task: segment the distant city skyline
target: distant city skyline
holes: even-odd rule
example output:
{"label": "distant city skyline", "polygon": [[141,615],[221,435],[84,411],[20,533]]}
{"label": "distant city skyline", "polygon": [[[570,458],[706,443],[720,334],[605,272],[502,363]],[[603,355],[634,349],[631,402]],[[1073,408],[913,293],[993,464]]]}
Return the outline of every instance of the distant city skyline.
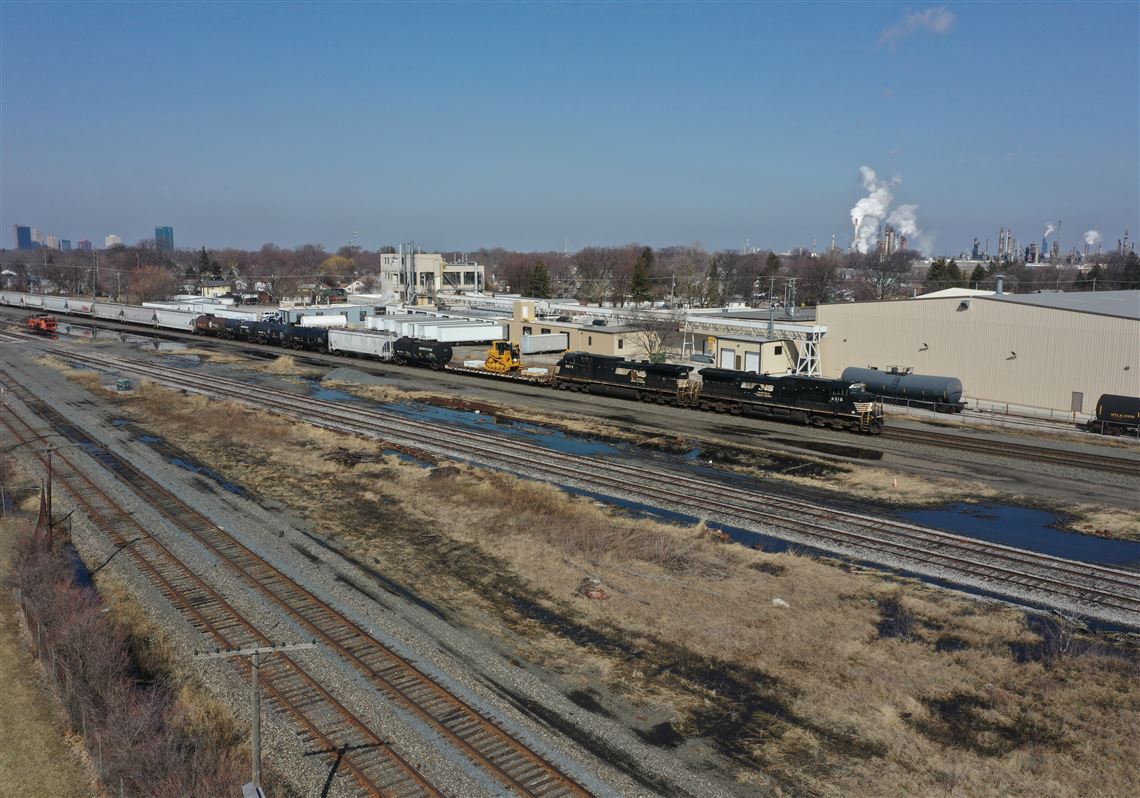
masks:
{"label": "distant city skyline", "polygon": [[[0,157],[0,223],[67,232],[67,240],[102,240],[114,230],[128,245],[151,237],[156,216],[178,228],[181,247],[342,246],[354,239],[367,248],[413,240],[442,251],[498,246],[532,251],[639,242],[657,247],[698,241],[710,249],[772,248],[849,246],[855,205],[887,186],[896,200],[881,222],[908,207],[921,234],[907,239],[935,254],[970,252],[975,237],[994,254],[1001,228],[1012,228],[1023,247],[1063,218],[1062,250],[1081,249],[1086,232],[1103,236],[1106,246],[1140,227],[1140,55],[1135,45],[1140,9],[1136,3],[1020,4],[425,4],[405,5],[4,3],[0,8],[0,90],[5,118]],[[93,63],[79,47],[43,55],[59,37],[99,40],[102,56]],[[423,36],[439,44],[441,57],[422,58]],[[337,41],[338,58],[329,58],[318,41]],[[160,86],[165,108],[156,113],[152,100]],[[875,172],[872,189],[860,167]],[[383,34],[383,58],[373,50]]]}

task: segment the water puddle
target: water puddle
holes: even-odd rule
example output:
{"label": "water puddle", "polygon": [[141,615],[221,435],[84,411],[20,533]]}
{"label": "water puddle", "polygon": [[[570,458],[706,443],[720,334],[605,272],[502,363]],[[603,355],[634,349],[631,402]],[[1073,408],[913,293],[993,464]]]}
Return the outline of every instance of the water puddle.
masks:
{"label": "water puddle", "polygon": [[901,516],[911,522],[952,532],[983,540],[1077,561],[1120,566],[1140,566],[1140,542],[1102,538],[1057,529],[1058,518],[1048,512],[1030,508],[1005,505],[979,505],[959,503],[947,507],[904,511]]}
{"label": "water puddle", "polygon": [[466,428],[502,434],[563,453],[579,455],[618,455],[621,450],[616,446],[589,438],[580,437],[533,423],[504,419],[488,413],[447,408],[421,403],[398,403],[384,406],[392,412],[422,420],[441,422]]}
{"label": "water puddle", "polygon": [[201,357],[197,355],[189,355],[167,354],[162,359],[162,364],[171,366],[187,368],[194,368],[199,366],[203,363]]}
{"label": "water puddle", "polygon": [[382,454],[389,455],[393,455],[403,462],[412,464],[426,469],[434,468],[435,464],[429,462],[402,451],[394,449],[384,449]]}

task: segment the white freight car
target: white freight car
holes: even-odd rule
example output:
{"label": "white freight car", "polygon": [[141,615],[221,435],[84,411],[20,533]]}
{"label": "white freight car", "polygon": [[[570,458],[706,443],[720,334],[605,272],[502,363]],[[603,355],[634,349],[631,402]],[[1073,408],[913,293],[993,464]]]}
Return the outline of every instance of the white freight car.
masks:
{"label": "white freight car", "polygon": [[177,330],[188,331],[193,329],[194,320],[198,314],[175,310],[155,309],[155,315],[158,327]]}
{"label": "white freight car", "polygon": [[42,305],[44,309],[49,311],[63,313],[67,312],[68,305],[68,301],[66,297],[50,296],[43,296]]}
{"label": "white freight car", "polygon": [[371,332],[342,329],[330,329],[328,335],[328,347],[330,352],[354,354],[388,361],[392,355],[392,344],[398,338],[394,334],[378,332]]}

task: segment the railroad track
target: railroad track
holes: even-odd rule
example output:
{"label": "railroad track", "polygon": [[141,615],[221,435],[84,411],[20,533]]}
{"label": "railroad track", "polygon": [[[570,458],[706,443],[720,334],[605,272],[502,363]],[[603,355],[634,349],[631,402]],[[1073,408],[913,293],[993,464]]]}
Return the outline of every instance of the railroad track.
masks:
{"label": "railroad track", "polygon": [[[347,791],[370,796],[438,796],[443,795],[424,780],[415,768],[368,728],[289,655],[282,653],[266,658],[258,670],[262,686],[272,703],[295,723],[303,739],[320,750],[330,765],[337,762],[337,779]],[[116,550],[123,552],[183,617],[221,649],[272,645],[272,641],[150,533],[121,504],[104,491],[78,467],[72,455],[59,449],[53,453],[53,482],[68,495],[90,521],[106,535]],[[0,421],[17,445],[30,443],[42,434],[6,406]],[[244,659],[233,662],[246,675],[251,667]],[[46,472],[47,458],[43,452],[35,452]]]}
{"label": "railroad track", "polygon": [[995,441],[976,439],[964,435],[891,428],[884,430],[883,438],[953,449],[1014,459],[1072,466],[1132,476],[1140,475],[1140,461],[1117,456],[1069,450],[1059,450],[1048,447],[1004,441]]}
{"label": "railroad track", "polygon": [[370,436],[458,459],[475,459],[531,476],[620,497],[634,496],[643,503],[676,509],[700,517],[712,517],[826,551],[880,562],[942,578],[948,578],[1024,601],[1051,603],[1116,622],[1125,617],[1131,625],[1140,626],[1140,573],[1068,560],[887,519],[826,509],[756,490],[736,488],[722,481],[628,463],[566,455],[524,442],[476,431],[449,429],[441,436],[440,425],[359,405],[287,395],[262,387],[151,364],[142,367],[129,361],[83,354],[65,357],[115,370],[138,373],[171,387],[226,397],[334,429]]}
{"label": "railroad track", "polygon": [[[33,411],[70,440],[78,444],[168,520],[214,554],[250,586],[311,633],[326,648],[346,660],[384,696],[409,711],[506,788],[510,793],[547,798],[590,795],[587,790],[482,713],[424,673],[419,668],[265,560],[134,466],[104,448],[46,404],[9,379],[4,386]],[[333,746],[333,753],[347,745],[355,758],[375,750],[379,740]],[[420,780],[429,793],[377,788],[377,794],[393,795],[439,794]],[[366,762],[360,769],[364,775],[374,767]],[[370,733],[362,724],[358,731]],[[179,564],[185,574],[191,573]]]}

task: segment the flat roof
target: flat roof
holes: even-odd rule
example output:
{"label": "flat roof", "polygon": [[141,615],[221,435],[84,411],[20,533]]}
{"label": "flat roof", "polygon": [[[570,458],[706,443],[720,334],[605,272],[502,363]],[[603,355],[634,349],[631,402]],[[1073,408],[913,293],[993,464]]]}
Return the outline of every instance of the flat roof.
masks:
{"label": "flat roof", "polygon": [[1055,292],[1043,293],[984,295],[970,297],[958,296],[923,296],[886,300],[873,300],[850,303],[831,303],[827,306],[843,307],[896,304],[918,301],[952,301],[956,299],[970,299],[978,301],[1006,302],[1051,309],[1111,316],[1140,320],[1140,290],[1120,290],[1116,291],[1078,292]]}
{"label": "flat roof", "polygon": [[1069,311],[1108,315],[1140,320],[1140,290],[1119,290],[1117,291],[1101,291],[1017,294],[1003,294],[982,298],[988,300],[1015,303]]}

